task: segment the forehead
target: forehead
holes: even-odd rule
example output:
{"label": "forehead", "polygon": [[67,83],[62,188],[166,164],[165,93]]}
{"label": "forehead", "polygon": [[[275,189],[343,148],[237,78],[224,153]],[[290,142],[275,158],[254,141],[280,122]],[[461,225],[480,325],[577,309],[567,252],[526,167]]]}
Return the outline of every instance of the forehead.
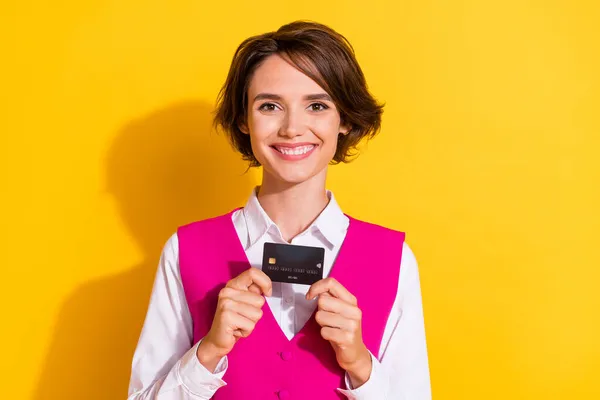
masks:
{"label": "forehead", "polygon": [[255,93],[265,92],[282,95],[289,95],[309,93],[325,93],[325,90],[320,87],[317,83],[279,55],[275,54],[266,58],[255,71],[251,79],[250,85],[248,90],[251,98]]}

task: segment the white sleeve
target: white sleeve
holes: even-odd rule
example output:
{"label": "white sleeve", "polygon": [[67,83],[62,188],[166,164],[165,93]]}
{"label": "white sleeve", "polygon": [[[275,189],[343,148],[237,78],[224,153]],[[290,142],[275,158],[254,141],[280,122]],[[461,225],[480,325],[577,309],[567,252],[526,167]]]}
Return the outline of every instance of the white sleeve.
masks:
{"label": "white sleeve", "polygon": [[147,314],[133,358],[128,400],[206,400],[211,398],[218,389],[226,384],[222,379],[227,367],[227,357],[222,358],[213,374],[198,361],[196,352],[199,342],[193,345],[193,335],[191,315],[187,305],[179,270],[179,250],[177,234],[173,234],[167,242],[163,250],[156,275]]}
{"label": "white sleeve", "polygon": [[347,390],[340,390],[349,400],[431,400],[430,379],[419,275],[417,262],[413,253],[405,242],[403,250],[397,296],[394,303],[386,325],[380,349],[380,360],[372,356],[373,366],[370,377],[363,385],[356,389],[351,388],[350,381],[346,373],[346,382]]}
{"label": "white sleeve", "polygon": [[371,373],[367,381],[357,389],[352,387],[350,378],[348,373],[345,374],[345,384],[347,389],[338,388],[338,390],[346,396],[350,400],[379,400],[386,399],[385,396],[388,390],[388,386],[389,378],[386,370],[381,368],[381,364],[377,358],[370,352],[369,352],[372,362],[372,368]]}

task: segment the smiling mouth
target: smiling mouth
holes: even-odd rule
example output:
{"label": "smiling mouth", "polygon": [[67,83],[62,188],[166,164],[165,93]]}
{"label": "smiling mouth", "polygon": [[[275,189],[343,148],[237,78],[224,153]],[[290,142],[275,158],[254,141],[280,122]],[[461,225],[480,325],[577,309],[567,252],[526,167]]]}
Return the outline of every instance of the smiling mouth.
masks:
{"label": "smiling mouth", "polygon": [[301,146],[292,147],[276,146],[270,146],[280,153],[286,155],[296,156],[300,156],[308,153],[316,147],[316,145],[305,145]]}

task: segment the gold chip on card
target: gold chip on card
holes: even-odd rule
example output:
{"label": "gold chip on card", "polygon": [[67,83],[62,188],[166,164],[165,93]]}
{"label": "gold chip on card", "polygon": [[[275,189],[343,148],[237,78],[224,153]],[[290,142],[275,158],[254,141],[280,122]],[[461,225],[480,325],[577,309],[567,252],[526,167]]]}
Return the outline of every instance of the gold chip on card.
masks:
{"label": "gold chip on card", "polygon": [[271,258],[268,259],[268,263],[272,265],[276,264],[276,258],[271,257]]}

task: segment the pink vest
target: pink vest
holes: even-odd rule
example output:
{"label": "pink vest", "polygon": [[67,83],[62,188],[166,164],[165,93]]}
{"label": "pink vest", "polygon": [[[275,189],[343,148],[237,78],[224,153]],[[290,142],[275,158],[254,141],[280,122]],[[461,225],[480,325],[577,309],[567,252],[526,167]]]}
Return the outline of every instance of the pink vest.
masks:
{"label": "pink vest", "polygon": [[[263,307],[263,316],[249,337],[240,339],[228,356],[228,368],[223,379],[228,383],[216,392],[212,399],[242,400],[297,399],[325,400],[346,398],[336,388],[345,388],[344,371],[338,365],[331,344],[320,337],[320,328],[313,315],[292,340],[288,340],[278,324],[267,303]],[[348,217],[350,222],[346,236],[330,274],[357,297],[363,316],[362,329],[363,341],[372,354],[377,356],[387,320],[396,297],[404,237],[404,233],[395,231]],[[181,277],[188,305],[193,319],[194,343],[204,337],[210,329],[216,307],[218,294],[228,281],[250,267],[249,263],[232,221],[233,211],[222,216],[189,224],[178,229]]]}

